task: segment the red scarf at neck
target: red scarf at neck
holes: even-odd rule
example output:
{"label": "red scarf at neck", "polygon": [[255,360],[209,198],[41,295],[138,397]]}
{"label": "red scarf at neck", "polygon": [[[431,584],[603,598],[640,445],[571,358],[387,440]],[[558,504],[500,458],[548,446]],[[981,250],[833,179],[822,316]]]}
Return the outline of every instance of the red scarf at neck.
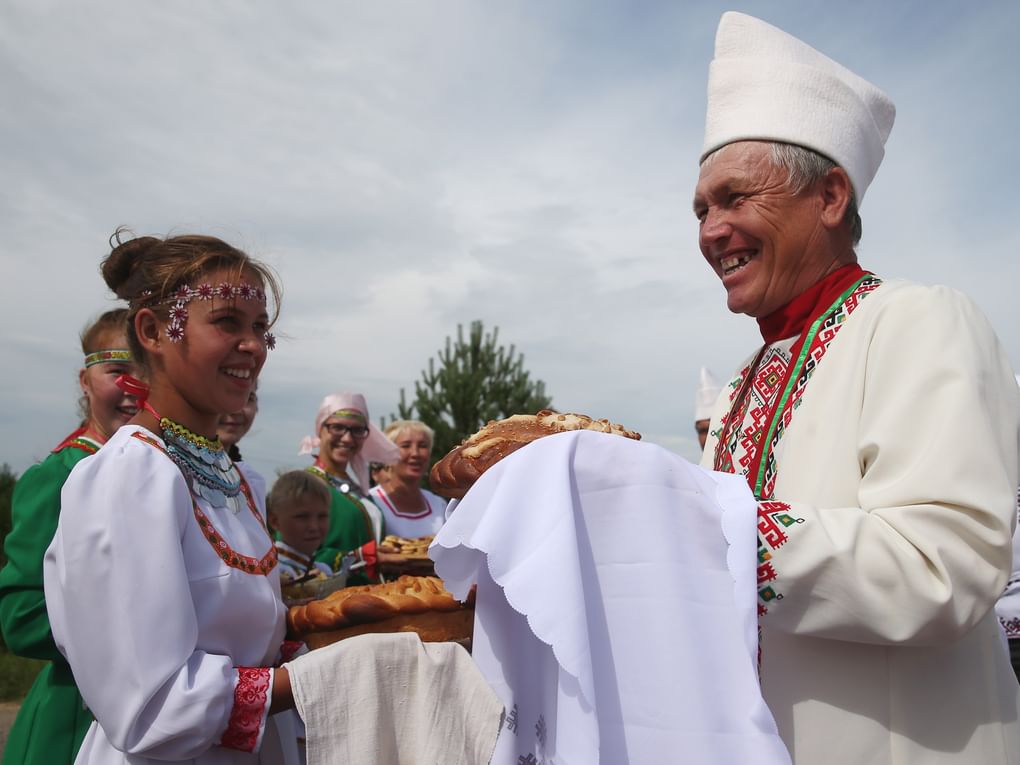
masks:
{"label": "red scarf at neck", "polygon": [[763,339],[768,344],[800,334],[806,326],[824,312],[845,291],[858,280],[869,273],[865,271],[857,264],[853,263],[839,268],[797,296],[787,304],[767,316],[757,319]]}

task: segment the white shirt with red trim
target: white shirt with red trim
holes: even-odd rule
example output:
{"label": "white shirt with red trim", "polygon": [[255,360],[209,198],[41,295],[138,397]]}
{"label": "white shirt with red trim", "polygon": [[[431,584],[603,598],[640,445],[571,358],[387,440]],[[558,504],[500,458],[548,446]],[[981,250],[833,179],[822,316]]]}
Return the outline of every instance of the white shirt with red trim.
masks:
{"label": "white shirt with red trim", "polygon": [[[987,320],[970,300],[952,289],[885,281],[846,318],[826,351],[807,358],[813,371],[803,390],[795,392],[763,486],[775,486],[759,504],[758,574],[762,690],[795,763],[835,765],[935,765],[1020,763],[1020,694],[993,607],[1008,578],[1016,513],[1020,397],[1011,365]],[[702,464],[713,466],[721,422],[739,388],[740,374],[717,403]],[[766,407],[754,403],[741,416],[742,439],[766,441]],[[764,398],[783,379],[780,353],[764,357],[778,367],[754,378]],[[734,448],[733,473],[747,471],[740,446]]]}
{"label": "white shirt with red trim", "polygon": [[162,449],[162,441],[144,428],[123,426],[98,454],[78,464],[63,487],[61,520],[44,562],[46,599],[55,641],[71,666],[84,700],[96,719],[87,733],[77,759],[78,765],[183,762],[207,765],[286,762],[295,742],[279,742],[275,724],[267,726],[274,664],[279,657],[285,630],[285,608],[281,602],[273,541],[265,528],[261,496],[243,504],[236,514],[227,508],[213,508],[202,498],[195,502],[181,471]]}
{"label": "white shirt with red trim", "polygon": [[420,511],[408,513],[400,510],[381,486],[371,488],[370,497],[383,513],[385,533],[411,539],[435,535],[444,523],[447,500],[427,490],[422,489],[423,503]]}

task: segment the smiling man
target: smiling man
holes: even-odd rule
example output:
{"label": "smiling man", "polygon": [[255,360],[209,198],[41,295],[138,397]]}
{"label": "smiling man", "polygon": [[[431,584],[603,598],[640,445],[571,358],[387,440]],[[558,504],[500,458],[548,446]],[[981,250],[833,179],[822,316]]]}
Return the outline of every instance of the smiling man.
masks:
{"label": "smiling man", "polygon": [[882,279],[858,266],[855,247],[862,233],[858,206],[881,162],[895,113],[891,100],[873,85],[798,40],[755,18],[727,12],[720,23],[709,80],[705,143],[694,203],[702,254],[723,283],[729,310],[756,318],[765,344],[740,369],[714,410],[704,465],[745,476],[759,503],[758,588],[763,692],[796,763],[1020,763],[1020,694],[992,608],[1009,574],[1020,434],[1020,397],[1007,360],[986,320],[968,299],[952,289]]}

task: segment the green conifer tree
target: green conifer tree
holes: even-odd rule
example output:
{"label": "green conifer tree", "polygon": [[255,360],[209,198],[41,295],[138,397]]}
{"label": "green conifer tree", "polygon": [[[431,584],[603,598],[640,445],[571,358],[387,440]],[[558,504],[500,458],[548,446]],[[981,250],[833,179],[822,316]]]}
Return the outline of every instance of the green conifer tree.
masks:
{"label": "green conifer tree", "polygon": [[435,430],[432,461],[436,461],[487,422],[516,414],[536,412],[551,407],[551,398],[546,395],[544,382],[532,379],[524,366],[524,358],[512,344],[507,348],[498,343],[498,327],[486,333],[481,320],[472,321],[466,339],[462,324],[458,325],[455,343],[448,335],[444,346],[421,373],[421,380],[415,382],[415,398],[409,404],[402,388],[397,416],[391,415],[391,419],[420,419]]}

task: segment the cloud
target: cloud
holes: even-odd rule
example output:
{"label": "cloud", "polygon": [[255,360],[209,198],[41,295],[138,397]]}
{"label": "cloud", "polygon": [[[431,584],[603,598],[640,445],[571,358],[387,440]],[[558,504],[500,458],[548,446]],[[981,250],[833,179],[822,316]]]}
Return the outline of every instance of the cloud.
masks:
{"label": "cloud", "polygon": [[[19,470],[47,451],[74,423],[77,331],[111,302],[97,270],[111,232],[122,223],[141,233],[208,231],[239,245],[276,267],[285,288],[279,343],[262,377],[260,418],[241,448],[265,473],[304,463],[295,453],[324,393],[351,388],[365,393],[375,416],[389,413],[457,324],[481,318],[525,354],[532,375],[545,381],[557,405],[617,420],[692,458],[696,456],[691,420],[698,368],[707,365],[724,378],[758,343],[754,321],[728,314],[721,288],[700,257],[690,205],[704,114],[704,86],[720,4],[629,3],[341,3],[292,6],[241,2],[190,7],[99,0],[87,6],[10,3],[0,33],[0,82],[14,107],[0,115],[0,217],[5,233],[0,286],[1,352],[19,370],[4,381],[0,426],[9,434],[7,460]],[[863,262],[882,273],[953,283],[972,294],[1000,330],[1013,362],[1020,364],[1012,285],[1020,275],[1010,179],[1019,168],[1010,128],[1017,123],[1009,36],[1020,16],[1015,4],[1000,2],[967,9],[944,2],[903,8],[871,0],[839,11],[801,1],[751,9],[856,68],[892,93],[900,109],[887,160],[865,202]]]}

